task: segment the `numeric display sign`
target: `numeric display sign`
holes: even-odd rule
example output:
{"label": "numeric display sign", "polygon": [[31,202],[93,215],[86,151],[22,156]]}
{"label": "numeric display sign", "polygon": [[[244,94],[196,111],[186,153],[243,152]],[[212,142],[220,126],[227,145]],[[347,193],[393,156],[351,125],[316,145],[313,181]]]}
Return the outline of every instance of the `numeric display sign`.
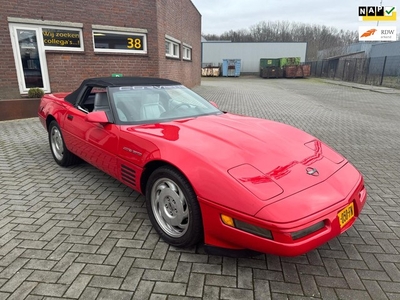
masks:
{"label": "numeric display sign", "polygon": [[146,35],[142,34],[132,33],[133,34],[125,33],[114,33],[98,31],[93,31],[94,43],[95,50],[112,50],[112,52],[125,52],[123,51],[132,52],[145,53],[147,52],[146,41]]}

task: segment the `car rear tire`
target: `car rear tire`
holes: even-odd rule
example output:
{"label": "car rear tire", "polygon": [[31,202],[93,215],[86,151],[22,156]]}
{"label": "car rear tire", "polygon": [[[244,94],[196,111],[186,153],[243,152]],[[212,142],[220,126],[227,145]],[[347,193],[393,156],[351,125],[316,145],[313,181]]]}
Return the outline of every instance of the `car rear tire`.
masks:
{"label": "car rear tire", "polygon": [[61,166],[66,167],[77,163],[80,159],[66,148],[62,134],[59,125],[54,119],[49,125],[48,132],[49,142],[52,155],[57,164]]}
{"label": "car rear tire", "polygon": [[146,206],[152,225],[164,241],[171,245],[179,247],[190,247],[200,242],[203,237],[203,228],[200,208],[196,195],[187,179],[177,170],[168,166],[157,168],[150,176],[146,188]]}

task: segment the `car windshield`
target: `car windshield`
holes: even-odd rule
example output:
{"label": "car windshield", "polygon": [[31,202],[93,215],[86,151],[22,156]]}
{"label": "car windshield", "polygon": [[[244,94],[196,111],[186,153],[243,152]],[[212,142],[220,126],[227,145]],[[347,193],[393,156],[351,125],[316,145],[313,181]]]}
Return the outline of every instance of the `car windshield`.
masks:
{"label": "car windshield", "polygon": [[189,89],[181,85],[166,85],[164,86],[135,86],[109,87],[109,95],[115,109],[119,123],[124,124],[132,124],[155,123],[172,120],[214,114],[223,113],[207,101]]}

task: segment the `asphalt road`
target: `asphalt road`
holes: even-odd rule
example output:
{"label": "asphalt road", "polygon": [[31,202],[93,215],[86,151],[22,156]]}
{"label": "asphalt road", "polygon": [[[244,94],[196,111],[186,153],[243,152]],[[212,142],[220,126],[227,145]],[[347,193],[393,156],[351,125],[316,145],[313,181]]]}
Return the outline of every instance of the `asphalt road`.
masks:
{"label": "asphalt road", "polygon": [[86,299],[247,299],[400,299],[400,94],[383,90],[375,91],[330,84],[317,80],[262,79],[253,77],[234,78],[204,78],[201,85],[193,90],[218,104],[222,110],[280,121],[300,128],[323,140],[348,158],[364,175],[369,196],[361,217],[345,234],[302,256],[291,258],[266,255],[238,259],[205,254],[202,247],[184,250],[171,247],[161,241],[148,220],[143,197],[100,171],[85,163],[69,168],[61,168],[53,161],[48,144],[47,135],[37,119],[30,119],[0,122],[0,299]]}

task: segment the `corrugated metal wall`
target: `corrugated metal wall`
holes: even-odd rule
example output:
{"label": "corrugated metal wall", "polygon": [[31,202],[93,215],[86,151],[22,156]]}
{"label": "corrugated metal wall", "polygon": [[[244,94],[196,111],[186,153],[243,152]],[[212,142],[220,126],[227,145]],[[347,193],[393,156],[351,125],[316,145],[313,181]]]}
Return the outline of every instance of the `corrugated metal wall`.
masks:
{"label": "corrugated metal wall", "polygon": [[294,57],[301,57],[301,62],[305,62],[307,43],[247,43],[225,42],[202,42],[202,64],[213,64],[222,63],[223,59],[241,59],[241,72],[248,73],[254,73],[259,71],[260,58],[271,58]]}
{"label": "corrugated metal wall", "polygon": [[370,53],[370,57],[374,57],[393,56],[399,56],[400,54],[400,41],[396,41],[398,42],[388,42],[376,44],[372,46]]}

